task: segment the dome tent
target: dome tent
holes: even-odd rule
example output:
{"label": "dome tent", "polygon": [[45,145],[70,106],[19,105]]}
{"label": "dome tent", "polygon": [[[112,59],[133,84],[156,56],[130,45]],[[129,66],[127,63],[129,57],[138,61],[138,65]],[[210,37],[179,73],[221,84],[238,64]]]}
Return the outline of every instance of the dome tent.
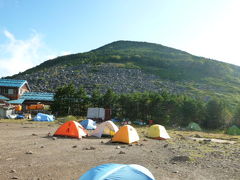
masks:
{"label": "dome tent", "polygon": [[89,170],[78,179],[81,180],[108,180],[106,179],[113,180],[155,180],[154,176],[153,176],[149,170],[142,166],[134,164],[127,165],[125,164],[113,164],[109,163],[111,164],[106,164],[100,165]]}
{"label": "dome tent", "polygon": [[135,128],[130,125],[125,125],[121,127],[117,133],[113,136],[112,141],[113,142],[120,142],[129,144],[139,141],[139,137],[137,132]]}
{"label": "dome tent", "polygon": [[196,123],[194,122],[190,122],[188,126],[187,125],[187,130],[196,131],[202,131],[201,127]]}
{"label": "dome tent", "polygon": [[103,135],[113,136],[119,129],[118,128],[112,121],[106,121],[102,123],[91,133],[91,136],[95,136],[100,138]]}
{"label": "dome tent", "polygon": [[80,122],[80,123],[84,128],[88,130],[92,130],[96,129],[96,122],[90,119],[87,119]]}
{"label": "dome tent", "polygon": [[150,128],[148,130],[148,134],[147,136],[151,138],[158,139],[163,139],[161,140],[169,139],[170,137],[167,132],[164,126],[163,126],[157,124],[150,126]]}
{"label": "dome tent", "polygon": [[66,136],[76,138],[80,138],[78,139],[82,138],[82,137],[87,135],[87,131],[77,122],[73,121],[69,121],[65,123],[60,126],[54,134],[54,135],[61,136]]}

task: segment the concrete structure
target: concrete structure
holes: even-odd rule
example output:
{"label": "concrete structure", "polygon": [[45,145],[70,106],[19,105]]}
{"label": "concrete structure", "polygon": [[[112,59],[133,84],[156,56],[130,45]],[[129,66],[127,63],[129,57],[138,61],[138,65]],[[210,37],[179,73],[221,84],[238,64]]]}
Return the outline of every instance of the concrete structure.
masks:
{"label": "concrete structure", "polygon": [[13,108],[15,107],[5,101],[1,100],[0,101],[0,118],[6,118],[8,116],[13,114],[15,109]]}

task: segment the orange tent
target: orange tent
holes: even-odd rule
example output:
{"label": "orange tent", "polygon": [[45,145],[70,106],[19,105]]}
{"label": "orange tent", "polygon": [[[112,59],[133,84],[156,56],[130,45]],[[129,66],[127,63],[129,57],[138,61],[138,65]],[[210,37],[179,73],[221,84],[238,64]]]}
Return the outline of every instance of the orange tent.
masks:
{"label": "orange tent", "polygon": [[113,142],[120,142],[129,144],[135,142],[139,141],[139,137],[137,131],[132,126],[128,125],[123,125],[125,126],[122,126],[118,132],[113,136],[112,141]]}
{"label": "orange tent", "polygon": [[77,122],[73,121],[69,121],[60,126],[54,134],[55,135],[63,136],[67,136],[77,138],[82,138],[82,137],[87,135],[87,133],[86,129],[85,129]]}

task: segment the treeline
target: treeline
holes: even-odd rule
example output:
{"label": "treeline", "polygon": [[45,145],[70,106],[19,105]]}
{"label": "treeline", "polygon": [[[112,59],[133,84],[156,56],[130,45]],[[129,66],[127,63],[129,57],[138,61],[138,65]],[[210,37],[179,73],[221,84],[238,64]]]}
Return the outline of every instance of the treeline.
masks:
{"label": "treeline", "polygon": [[216,129],[232,124],[240,125],[240,105],[234,110],[230,109],[225,102],[219,99],[212,99],[205,103],[203,100],[183,95],[175,95],[165,92],[159,93],[149,92],[125,94],[116,94],[110,88],[105,93],[101,94],[98,90],[94,90],[91,95],[87,94],[84,88],[76,89],[73,84],[70,84],[57,89],[54,99],[54,102],[51,107],[52,111],[59,116],[69,115],[82,116],[86,116],[88,107],[100,107],[112,109],[113,117],[121,119],[128,119],[132,121],[142,121],[147,122],[150,120],[163,125],[176,126],[186,126],[190,122],[194,122],[199,123],[202,127],[210,129]]}

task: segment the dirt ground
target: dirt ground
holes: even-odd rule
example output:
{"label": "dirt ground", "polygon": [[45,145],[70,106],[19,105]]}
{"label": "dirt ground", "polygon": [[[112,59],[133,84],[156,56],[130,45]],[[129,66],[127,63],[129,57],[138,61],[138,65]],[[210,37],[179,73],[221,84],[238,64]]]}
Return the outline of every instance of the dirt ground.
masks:
{"label": "dirt ground", "polygon": [[227,137],[236,143],[233,144],[212,142],[208,140],[200,141],[188,138],[190,136],[203,137],[207,134],[197,132],[191,133],[180,131],[169,131],[172,140],[165,141],[155,140],[144,137],[144,128],[137,129],[141,137],[139,144],[135,144],[131,146],[123,144],[109,143],[109,138],[100,139],[88,137],[81,140],[66,138],[59,138],[55,139],[47,134],[55,132],[59,125],[50,123],[36,123],[30,122],[20,123],[0,122],[0,180],[10,179],[33,180],[76,180],[85,172],[91,168],[101,164],[110,163],[139,164],[149,169],[157,180],[180,179],[199,180],[240,179],[240,138]]}

